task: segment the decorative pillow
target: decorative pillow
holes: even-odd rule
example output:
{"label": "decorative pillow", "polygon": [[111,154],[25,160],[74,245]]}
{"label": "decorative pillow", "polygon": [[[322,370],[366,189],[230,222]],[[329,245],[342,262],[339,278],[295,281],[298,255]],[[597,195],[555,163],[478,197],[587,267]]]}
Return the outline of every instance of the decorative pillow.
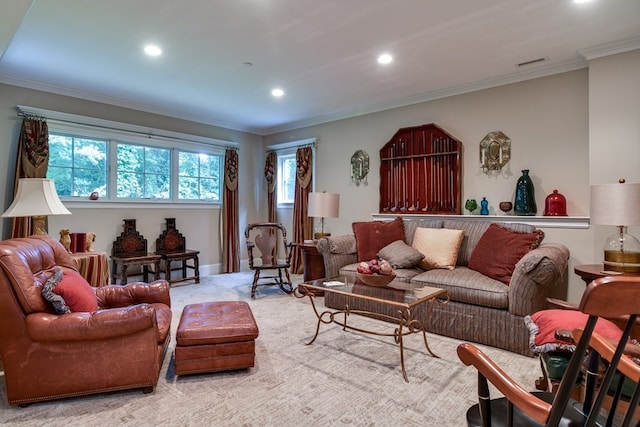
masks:
{"label": "decorative pillow", "polygon": [[526,254],[531,250],[537,248],[544,237],[544,232],[540,230],[528,233],[518,232],[495,224],[491,224],[479,240],[470,257],[468,267],[485,275],[509,285],[516,263]]}
{"label": "decorative pillow", "polygon": [[464,231],[442,228],[423,228],[419,227],[415,231],[413,238],[413,247],[424,255],[424,259],[417,264],[424,269],[444,268],[442,269],[454,269],[457,261],[458,253],[464,237]]}
{"label": "decorative pillow", "polygon": [[67,270],[64,274],[58,285],[53,288],[53,292],[63,298],[66,304],[72,312],[94,312],[98,310],[98,305],[95,291],[85,279],[77,272],[73,270]]}
{"label": "decorative pillow", "polygon": [[62,270],[58,268],[54,272],[54,273],[46,282],[42,289],[41,293],[44,298],[51,303],[54,309],[57,314],[65,314],[70,312],[70,310],[61,296],[53,292],[53,289],[58,285],[61,280],[63,276]]}
{"label": "decorative pillow", "polygon": [[403,222],[401,217],[397,217],[392,221],[379,221],[357,222],[353,223],[352,226],[356,241],[357,255],[358,261],[368,261],[377,257],[378,252],[387,245],[397,240],[404,240],[404,231]]}
{"label": "decorative pillow", "polygon": [[[534,353],[547,353],[553,351],[562,351],[571,352],[575,350],[575,345],[556,339],[555,334],[556,330],[564,329],[569,330],[585,326],[588,318],[586,314],[576,310],[549,309],[536,312],[529,316],[525,316],[525,323],[529,331],[530,335],[529,341],[530,347]],[[604,337],[618,341],[622,335],[621,329],[609,320],[599,318],[596,324],[595,331]]]}
{"label": "decorative pillow", "polygon": [[378,257],[388,261],[394,269],[398,268],[411,268],[423,259],[424,255],[420,252],[407,244],[401,240],[396,240],[383,248],[377,253]]}

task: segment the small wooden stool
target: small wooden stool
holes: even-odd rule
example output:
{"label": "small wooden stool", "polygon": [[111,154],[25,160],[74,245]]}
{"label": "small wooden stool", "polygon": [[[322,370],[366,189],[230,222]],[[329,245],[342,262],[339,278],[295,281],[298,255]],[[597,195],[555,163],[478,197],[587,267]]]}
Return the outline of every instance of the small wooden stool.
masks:
{"label": "small wooden stool", "polygon": [[177,343],[174,354],[176,375],[242,369],[253,367],[255,362],[255,340],[258,336],[259,331],[251,310],[248,304],[243,301],[219,301],[193,304],[184,307],[176,334]]}

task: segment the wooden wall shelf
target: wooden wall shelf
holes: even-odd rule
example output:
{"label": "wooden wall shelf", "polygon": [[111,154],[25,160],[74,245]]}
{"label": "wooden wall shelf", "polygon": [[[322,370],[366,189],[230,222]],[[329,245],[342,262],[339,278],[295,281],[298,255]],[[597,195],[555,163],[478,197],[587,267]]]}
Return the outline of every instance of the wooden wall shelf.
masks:
{"label": "wooden wall shelf", "polygon": [[462,146],[461,142],[436,125],[429,124],[399,129],[380,151],[380,194],[379,213],[424,214],[461,214],[461,154]]}

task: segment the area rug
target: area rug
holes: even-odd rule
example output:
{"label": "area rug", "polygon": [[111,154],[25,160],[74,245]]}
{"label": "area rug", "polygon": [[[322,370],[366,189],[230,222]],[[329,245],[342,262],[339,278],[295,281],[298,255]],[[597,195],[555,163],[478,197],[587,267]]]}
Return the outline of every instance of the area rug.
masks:
{"label": "area rug", "polygon": [[[255,427],[262,426],[465,426],[465,412],[476,400],[476,370],[460,363],[455,350],[460,341],[432,334],[428,335],[430,348],[441,358],[429,357],[419,334],[405,339],[405,362],[410,383],[403,381],[398,348],[391,338],[346,331],[335,325],[322,325],[318,339],[311,345],[306,345],[315,332],[316,319],[308,299],[299,299],[283,293],[276,287],[259,287],[255,299],[250,298],[252,272],[205,276],[199,284],[174,285],[171,290],[173,314],[172,341],[155,391],[149,395],[135,390],[34,404],[24,408],[7,406],[4,380],[0,388],[0,424],[15,426],[231,426]],[[173,349],[175,345],[175,332],[182,308],[188,303],[242,299],[250,304],[260,330],[256,345],[256,367],[246,370],[175,377],[173,365]],[[540,373],[539,360],[485,346],[478,346],[526,388],[532,389]],[[392,325],[376,320],[354,315],[349,320],[362,327],[388,332]],[[301,283],[301,276],[294,276],[294,283]]]}

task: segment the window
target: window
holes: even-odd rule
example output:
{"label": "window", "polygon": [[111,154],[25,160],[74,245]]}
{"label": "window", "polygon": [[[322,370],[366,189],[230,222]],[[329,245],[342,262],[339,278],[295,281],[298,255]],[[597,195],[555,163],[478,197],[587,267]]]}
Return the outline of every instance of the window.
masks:
{"label": "window", "polygon": [[[224,161],[222,148],[195,149],[192,144],[187,144],[180,141],[173,141],[169,144],[161,140],[149,142],[134,142],[124,141],[122,137],[114,139],[108,135],[104,138],[57,131],[50,126],[49,141],[50,157],[47,178],[54,179],[59,196],[88,200],[91,193],[98,192],[100,198],[113,201],[160,200],[171,202],[220,202],[222,169]],[[113,177],[108,172],[113,169]]]}
{"label": "window", "polygon": [[116,194],[118,198],[170,199],[170,175],[171,169],[170,150],[129,144],[117,144]]}
{"label": "window", "polygon": [[296,168],[296,154],[295,153],[283,154],[278,154],[277,185],[277,204],[293,204],[295,196]]}
{"label": "window", "polygon": [[93,192],[98,192],[100,197],[105,197],[107,193],[107,141],[103,140],[76,137],[58,134],[49,134],[49,140],[50,156],[47,177],[54,180],[58,194],[62,196],[87,196]]}
{"label": "window", "polygon": [[220,201],[220,187],[221,165],[222,161],[221,156],[198,153],[179,152],[178,197],[182,200],[203,200]]}

